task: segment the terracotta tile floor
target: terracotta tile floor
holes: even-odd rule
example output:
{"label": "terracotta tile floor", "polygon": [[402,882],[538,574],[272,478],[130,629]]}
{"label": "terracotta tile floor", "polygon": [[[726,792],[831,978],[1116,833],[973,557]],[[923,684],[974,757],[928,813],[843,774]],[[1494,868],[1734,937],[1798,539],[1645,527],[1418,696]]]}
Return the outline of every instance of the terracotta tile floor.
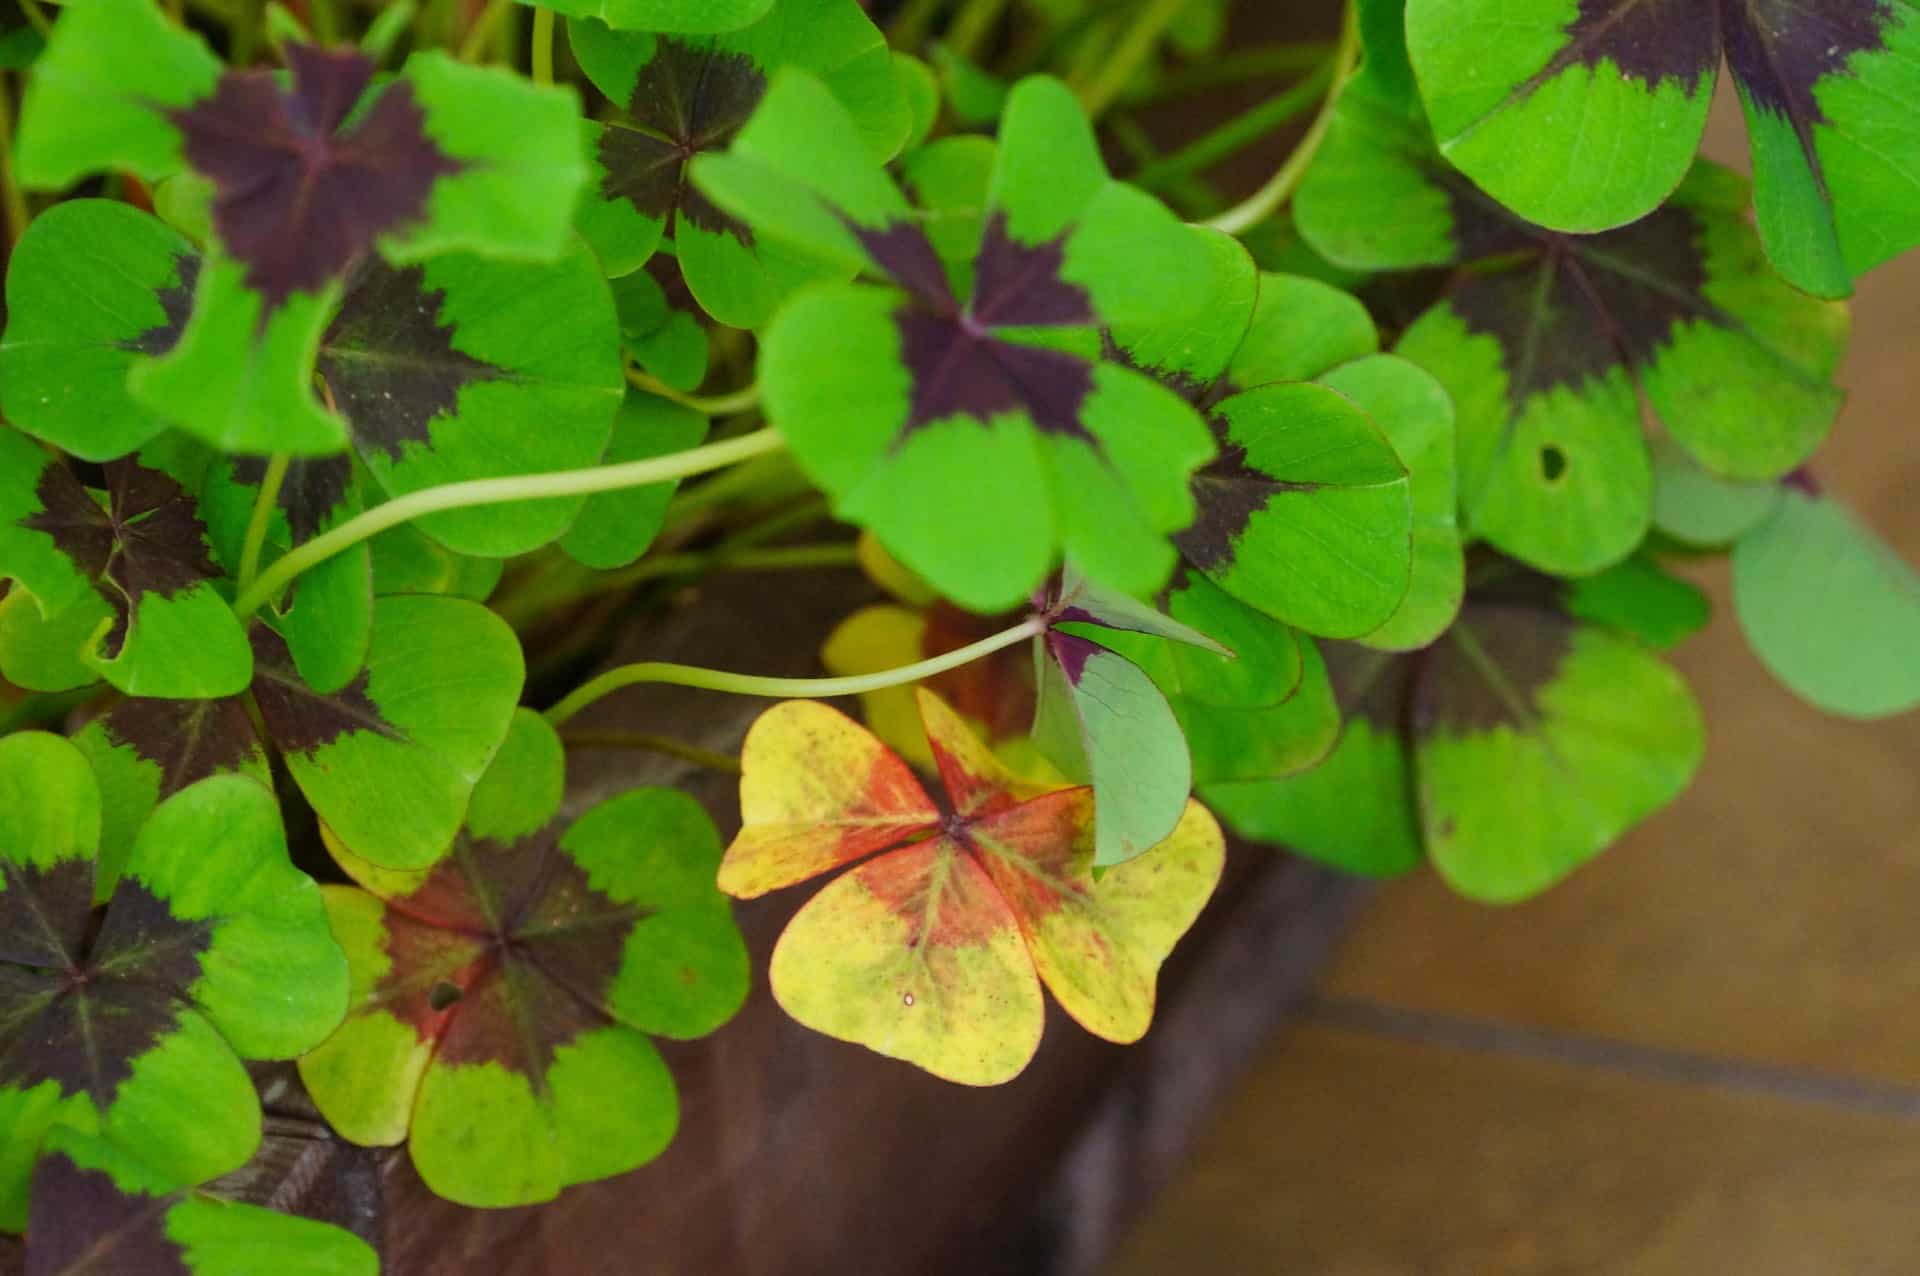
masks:
{"label": "terracotta tile floor", "polygon": [[[1865,1276],[1920,1273],[1920,714],[1872,725],[1826,719],[1777,688],[1747,652],[1731,620],[1724,569],[1703,573],[1720,619],[1678,657],[1703,700],[1713,739],[1696,789],[1564,886],[1523,907],[1490,911],[1453,898],[1429,875],[1384,888],[1324,977],[1320,1001],[1271,1046],[1201,1140],[1186,1175],[1140,1226],[1112,1270],[1118,1276],[1211,1272],[1328,1276]],[[1920,561],[1920,258],[1869,278],[1856,303],[1857,342],[1843,375],[1853,397],[1817,472],[1913,561]]]}

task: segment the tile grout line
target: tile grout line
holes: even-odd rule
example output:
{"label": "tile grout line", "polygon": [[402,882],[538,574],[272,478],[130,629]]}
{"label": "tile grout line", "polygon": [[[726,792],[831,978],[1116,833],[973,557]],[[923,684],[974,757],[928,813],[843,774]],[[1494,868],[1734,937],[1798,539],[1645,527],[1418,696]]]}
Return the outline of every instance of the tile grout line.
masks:
{"label": "tile grout line", "polygon": [[1316,996],[1301,1005],[1299,1019],[1381,1037],[1505,1056],[1548,1061],[1648,1079],[1759,1095],[1868,1114],[1920,1121],[1920,1088],[1787,1066],[1718,1057],[1600,1037],[1520,1026],[1453,1014],[1414,1010],[1358,999]]}

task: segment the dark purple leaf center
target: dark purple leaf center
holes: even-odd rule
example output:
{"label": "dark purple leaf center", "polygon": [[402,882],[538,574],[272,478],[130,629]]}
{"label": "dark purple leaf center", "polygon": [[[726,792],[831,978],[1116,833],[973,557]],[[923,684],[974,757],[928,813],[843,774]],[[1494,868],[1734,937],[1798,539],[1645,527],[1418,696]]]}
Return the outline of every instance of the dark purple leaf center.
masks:
{"label": "dark purple leaf center", "polygon": [[175,257],[175,281],[157,291],[155,295],[165,317],[164,322],[145,331],[125,344],[125,348],[145,355],[158,356],[168,353],[177,345],[192,308],[194,290],[197,284],[202,260],[198,255],[182,254]]}
{"label": "dark purple leaf center", "polygon": [[181,1246],[166,1235],[164,1218],[177,1198],[123,1193],[106,1172],[81,1168],[62,1152],[43,1159],[34,1171],[28,1221],[29,1244],[25,1276],[89,1276],[94,1273],[122,1273],[128,1276],[193,1276]]}
{"label": "dark purple leaf center", "polygon": [[1341,712],[1411,741],[1434,734],[1463,735],[1506,727],[1525,731],[1543,716],[1535,697],[1561,673],[1577,624],[1563,608],[1560,583],[1497,559],[1482,555],[1475,574],[1478,578],[1455,625],[1427,648],[1404,654],[1385,653],[1351,643],[1324,642],[1321,649]]}
{"label": "dark purple leaf center", "polygon": [[[341,508],[351,488],[353,475],[352,462],[345,456],[292,460],[288,466],[279,491],[277,504],[286,517],[295,545],[303,543],[321,531]],[[257,488],[264,480],[268,463],[264,457],[238,457],[233,462],[233,473],[237,482]]]}
{"label": "dark purple leaf center", "polygon": [[1445,181],[1453,207],[1457,238],[1468,261],[1481,261],[1486,268],[1464,274],[1447,299],[1470,330],[1492,336],[1500,345],[1510,401],[1515,406],[1559,386],[1574,387],[1622,367],[1639,370],[1652,362],[1684,325],[1695,322],[1732,327],[1735,321],[1707,299],[1703,227],[1689,210],[1672,204],[1622,229],[1591,236],[1562,235],[1520,224],[1456,178]]}
{"label": "dark purple leaf center", "polygon": [[288,46],[293,91],[282,90],[278,76],[265,71],[228,71],[208,99],[170,113],[169,119],[183,134],[188,162],[215,183],[214,225],[227,252],[247,267],[247,281],[274,309],[295,292],[314,292],[341,276],[368,251],[377,236],[405,228],[423,217],[434,182],[463,169],[425,133],[425,115],[405,80],[386,85],[351,128],[341,128],[370,83],[375,63],[357,50]]}
{"label": "dark purple leaf center", "polygon": [[[316,367],[362,453],[379,452],[398,462],[409,444],[430,445],[432,421],[457,412],[461,390],[470,383],[506,378],[507,373],[454,347],[454,328],[441,320],[445,290],[428,288],[421,266],[397,268],[370,257],[356,271],[340,310],[323,337]],[[350,468],[344,459],[337,459],[338,468],[325,478],[343,490]]]}
{"label": "dark purple leaf center", "polygon": [[700,48],[673,39],[657,38],[654,58],[640,69],[634,93],[626,105],[629,120],[615,122],[602,129],[597,155],[604,173],[599,191],[606,200],[625,200],[646,217],[666,221],[666,233],[673,234],[679,217],[704,231],[729,234],[749,247],[754,241],[747,225],[723,212],[687,181],[687,165],[699,152],[725,149],[748,120],[766,92],[766,78],[748,55]]}
{"label": "dark purple leaf center", "polygon": [[899,439],[936,422],[961,416],[982,423],[1009,414],[1025,414],[1043,434],[1077,439],[1098,447],[1080,415],[1093,386],[1093,364],[1074,355],[1010,338],[1003,330],[1018,328],[1089,327],[1097,322],[1087,290],[1062,279],[1063,241],[1028,246],[1008,236],[1005,214],[996,214],[987,224],[977,262],[974,296],[964,308],[954,296],[932,244],[918,227],[904,222],[873,231],[848,223],[874,260],[906,289],[908,300],[895,312],[902,361],[911,379],[908,417]]}
{"label": "dark purple leaf center", "polygon": [[389,902],[387,951],[392,967],[374,997],[436,1046],[436,1060],[454,1064],[498,1063],[528,1077],[539,1092],[557,1050],[582,1034],[614,1023],[607,1007],[611,986],[622,964],[628,935],[651,914],[645,906],[618,903],[591,885],[586,875],[549,832],[515,844],[463,839],[414,894]]}
{"label": "dark purple leaf center", "polygon": [[43,470],[35,489],[42,511],[21,521],[21,526],[47,534],[80,574],[89,578],[115,613],[116,623],[104,645],[110,659],[119,652],[132,612],[147,595],[170,599],[220,575],[192,496],[173,477],[126,458],[105,465],[106,502],[98,501],[65,464],[53,463]]}
{"label": "dark purple leaf center", "polygon": [[138,1058],[176,1027],[188,990],[200,974],[200,959],[212,942],[209,924],[175,919],[163,901],[132,876],[120,880],[102,919],[92,911],[93,864],[69,859],[46,869],[0,862],[0,979],[0,1086],[27,1090],[51,1079],[65,1095],[84,1093],[103,1108],[111,1102]]}

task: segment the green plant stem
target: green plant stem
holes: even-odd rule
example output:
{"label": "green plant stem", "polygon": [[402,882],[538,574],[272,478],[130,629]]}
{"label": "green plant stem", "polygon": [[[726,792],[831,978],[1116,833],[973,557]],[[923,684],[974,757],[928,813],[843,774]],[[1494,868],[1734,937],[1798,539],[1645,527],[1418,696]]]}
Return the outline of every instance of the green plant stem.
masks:
{"label": "green plant stem", "polygon": [[533,11],[530,47],[530,65],[533,79],[537,84],[548,85],[554,81],[554,39],[555,17],[553,10],[536,6]]}
{"label": "green plant stem", "polygon": [[975,60],[977,51],[1003,16],[1011,0],[967,0],[946,31],[942,41],[952,52],[969,61]]}
{"label": "green plant stem", "polygon": [[907,0],[890,24],[887,31],[888,43],[894,48],[909,52],[917,52],[926,41],[933,22],[947,0]]}
{"label": "green plant stem", "polygon": [[1333,70],[1332,62],[1327,62],[1311,75],[1275,97],[1230,120],[1163,159],[1142,168],[1131,180],[1149,190],[1161,190],[1188,176],[1210,168],[1270,134],[1311,107],[1329,85]]}
{"label": "green plant stem", "polygon": [[244,620],[302,572],[387,529],[434,513],[494,504],[614,491],[671,480],[726,467],[785,447],[785,441],[776,429],[766,428],[739,437],[661,457],[595,468],[467,481],[417,491],[379,505],[293,549],[261,574],[237,599],[233,609]]}
{"label": "green plant stem", "polygon": [[274,454],[268,462],[244,537],[238,580],[242,593],[256,579],[267,532],[290,466],[290,455]]}
{"label": "green plant stem", "polygon": [[457,56],[460,61],[470,63],[479,60],[489,39],[502,20],[513,7],[514,0],[488,0],[487,4],[465,36],[459,48]]}
{"label": "green plant stem", "polygon": [[561,735],[562,744],[572,748],[586,748],[636,750],[657,753],[678,758],[708,769],[728,774],[739,774],[741,770],[740,760],[733,755],[705,749],[666,737],[645,733],[618,731],[570,732]]}
{"label": "green plant stem", "polygon": [[1360,50],[1356,9],[1350,4],[1347,11],[1326,94],[1319,113],[1298,146],[1269,181],[1244,202],[1211,219],[1205,224],[1230,234],[1240,234],[1268,218],[1290,197],[1309,168],[1325,138],[1337,106],[1358,62]]}
{"label": "green plant stem", "polygon": [[10,242],[17,243],[31,221],[31,212],[24,193],[18,182],[13,163],[13,119],[11,89],[12,76],[0,76],[0,199],[4,204]]}
{"label": "green plant stem", "polygon": [[30,24],[43,36],[51,34],[52,24],[37,0],[20,0],[21,9]]}
{"label": "green plant stem", "polygon": [[633,685],[655,683],[684,686],[735,694],[776,698],[796,697],[809,698],[858,694],[911,683],[951,670],[1042,633],[1045,625],[1040,618],[1030,618],[1012,627],[962,648],[906,666],[867,675],[810,679],[755,676],[664,662],[644,662],[618,667],[587,682],[545,713],[547,720],[557,726],[607,695]]}
{"label": "green plant stem", "polygon": [[1153,89],[1132,105],[1149,105],[1220,87],[1258,79],[1283,77],[1307,72],[1329,61],[1337,46],[1335,41],[1310,41],[1271,45],[1222,54],[1169,71]]}
{"label": "green plant stem", "polygon": [[686,394],[636,368],[629,366],[626,373],[629,383],[637,388],[682,405],[709,417],[732,415],[749,410],[760,403],[761,392],[757,383],[726,395],[708,397]]}
{"label": "green plant stem", "polygon": [[1143,0],[1141,9],[1092,81],[1080,91],[1080,99],[1089,116],[1097,118],[1128,84],[1143,65],[1149,60],[1167,28],[1192,0]]}

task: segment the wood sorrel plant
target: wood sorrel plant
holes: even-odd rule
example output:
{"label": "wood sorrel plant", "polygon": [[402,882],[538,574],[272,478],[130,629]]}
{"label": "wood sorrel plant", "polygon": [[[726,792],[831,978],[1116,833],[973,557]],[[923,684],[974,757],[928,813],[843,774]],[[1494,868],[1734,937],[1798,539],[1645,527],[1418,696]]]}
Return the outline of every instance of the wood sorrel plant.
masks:
{"label": "wood sorrel plant", "polygon": [[[0,1227],[29,1230],[31,1270],[234,1272],[269,1245],[287,1272],[372,1272],[363,1241],[203,1190],[255,1153],[262,1109],[242,1060],[291,1059],[340,1136],[408,1151],[430,1187],[468,1205],[521,1205],[646,1163],[674,1136],[677,1090],[652,1041],[715,1032],[742,1003],[751,973],[728,903],[832,873],[779,940],[769,982],[796,1020],[968,1085],[1014,1077],[1037,1049],[1048,993],[1090,1033],[1130,1042],[1149,1029],[1157,970],[1215,888],[1227,828],[1361,874],[1435,868],[1464,896],[1506,902],[1546,889],[1686,788],[1704,747],[1699,710],[1661,653],[1704,623],[1704,599],[1660,562],[1730,548],[1738,617],[1766,665],[1818,706],[1864,718],[1920,705],[1920,579],[1819,488],[1806,466],[1837,413],[1848,294],[1857,276],[1920,241],[1920,11],[1906,0],[1352,0],[1334,41],[1242,48],[1233,0],[908,0],[610,0],[606,3],[226,6],[192,0],[24,0],[25,25],[0,38],[9,256],[0,379]],[[744,567],[797,571],[860,562],[893,600],[847,616],[810,679],[652,662],[585,671],[610,620],[666,607],[665,585]],[[775,700],[733,759],[673,738],[622,739],[739,775],[742,831],[729,847],[686,793],[651,787],[566,805],[568,722],[618,688],[662,683]],[[1693,156],[1723,58],[1749,118],[1756,185]],[[1269,100],[1163,153],[1152,147],[1212,85],[1267,81]],[[1209,179],[1223,159],[1285,135],[1273,177],[1235,205]],[[327,855],[295,868],[285,829],[318,826]],[[858,694],[865,726],[817,699]]]}

